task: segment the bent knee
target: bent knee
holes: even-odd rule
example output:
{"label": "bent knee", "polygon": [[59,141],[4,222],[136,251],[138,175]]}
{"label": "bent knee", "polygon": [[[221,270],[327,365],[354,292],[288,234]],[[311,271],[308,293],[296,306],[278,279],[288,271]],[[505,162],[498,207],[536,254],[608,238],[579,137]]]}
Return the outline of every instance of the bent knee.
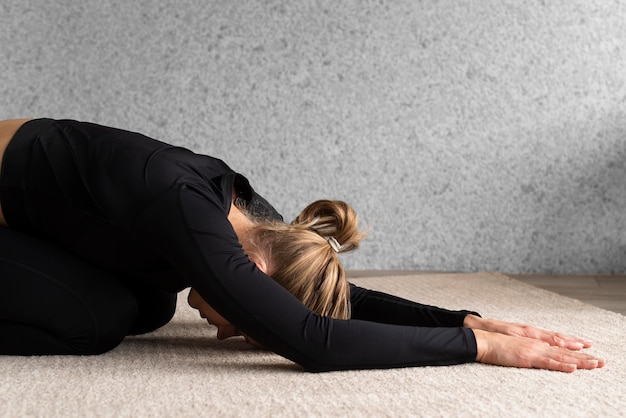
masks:
{"label": "bent knee", "polygon": [[153,301],[152,306],[139,305],[139,311],[135,322],[129,331],[129,335],[139,335],[154,331],[170,322],[173,317],[174,317],[176,309],[176,294],[163,294],[163,296],[158,298]]}

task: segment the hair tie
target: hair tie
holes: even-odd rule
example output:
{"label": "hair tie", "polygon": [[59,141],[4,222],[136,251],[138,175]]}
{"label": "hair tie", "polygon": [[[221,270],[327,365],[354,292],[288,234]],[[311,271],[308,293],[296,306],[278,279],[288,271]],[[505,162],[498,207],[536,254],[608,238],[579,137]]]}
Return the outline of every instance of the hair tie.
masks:
{"label": "hair tie", "polygon": [[341,246],[337,240],[334,237],[330,236],[332,237],[326,237],[326,239],[329,244],[333,250],[337,253],[339,253],[341,250]]}

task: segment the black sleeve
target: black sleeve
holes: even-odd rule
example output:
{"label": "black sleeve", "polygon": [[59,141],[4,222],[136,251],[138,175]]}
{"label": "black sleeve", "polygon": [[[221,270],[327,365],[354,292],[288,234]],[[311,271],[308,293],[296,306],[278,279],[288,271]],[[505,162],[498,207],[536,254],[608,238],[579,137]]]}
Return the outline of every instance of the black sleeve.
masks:
{"label": "black sleeve", "polygon": [[246,334],[275,352],[299,364],[309,371],[323,371],[347,369],[383,368],[429,365],[447,365],[474,361],[477,355],[475,338],[472,330],[460,327],[421,327],[385,324],[359,320],[336,320],[318,315],[310,310],[281,286],[265,275],[245,256],[223,208],[214,194],[200,184],[179,184],[165,192],[148,206],[138,218],[133,228],[139,239],[148,242],[173,264],[208,303]]}
{"label": "black sleeve", "polygon": [[365,289],[350,283],[350,295],[352,310],[352,318],[356,319],[390,324],[420,326],[425,327],[462,327],[464,318],[469,314],[480,316],[477,312],[463,310],[455,311],[418,303],[392,295],[377,291]]}

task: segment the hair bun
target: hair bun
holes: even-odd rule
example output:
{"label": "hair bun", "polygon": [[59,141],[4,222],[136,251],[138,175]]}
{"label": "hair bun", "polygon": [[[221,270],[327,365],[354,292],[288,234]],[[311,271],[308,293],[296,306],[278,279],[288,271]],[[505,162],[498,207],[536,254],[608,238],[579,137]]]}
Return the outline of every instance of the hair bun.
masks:
{"label": "hair bun", "polygon": [[358,231],[358,219],[354,210],[346,202],[335,200],[318,200],[307,206],[296,218],[291,225],[298,225],[315,232],[328,241],[330,246],[337,252],[346,252],[354,250],[359,246],[360,241],[364,238],[365,234]]}

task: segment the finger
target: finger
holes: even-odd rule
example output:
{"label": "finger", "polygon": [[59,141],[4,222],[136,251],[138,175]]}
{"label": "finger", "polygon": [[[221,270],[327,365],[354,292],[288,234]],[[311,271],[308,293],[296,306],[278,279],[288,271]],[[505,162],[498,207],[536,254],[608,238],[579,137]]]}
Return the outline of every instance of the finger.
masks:
{"label": "finger", "polygon": [[576,363],[569,363],[561,361],[551,358],[544,358],[539,361],[533,365],[534,368],[550,370],[551,371],[558,371],[567,373],[571,373],[577,370],[578,368]]}
{"label": "finger", "polygon": [[575,344],[579,346],[582,345],[582,348],[590,348],[593,344],[594,343],[590,341],[585,339],[577,338],[566,336],[562,338],[573,344]]}
{"label": "finger", "polygon": [[572,337],[557,333],[555,333],[550,335],[546,341],[550,343],[550,345],[569,349],[570,350],[578,351],[592,346],[592,342],[583,339],[577,338]]}
{"label": "finger", "polygon": [[590,370],[602,367],[606,364],[606,361],[598,358],[589,354],[573,352],[563,348],[552,347],[546,350],[532,361],[532,367],[555,371],[568,372],[572,372],[581,369]]}
{"label": "finger", "polygon": [[591,370],[598,368],[601,368],[605,366],[606,362],[604,359],[596,359],[598,358],[594,359],[581,360],[578,365],[578,368],[582,369]]}
{"label": "finger", "polygon": [[577,369],[593,370],[599,367],[604,367],[605,361],[597,358],[597,357],[588,354],[567,352],[562,352],[557,353],[553,359],[562,363],[575,365]]}
{"label": "finger", "polygon": [[584,344],[579,341],[567,339],[568,338],[559,335],[555,335],[552,338],[551,346],[552,345],[559,347],[566,348],[570,350],[578,351],[584,349]]}

